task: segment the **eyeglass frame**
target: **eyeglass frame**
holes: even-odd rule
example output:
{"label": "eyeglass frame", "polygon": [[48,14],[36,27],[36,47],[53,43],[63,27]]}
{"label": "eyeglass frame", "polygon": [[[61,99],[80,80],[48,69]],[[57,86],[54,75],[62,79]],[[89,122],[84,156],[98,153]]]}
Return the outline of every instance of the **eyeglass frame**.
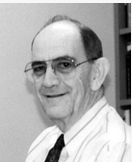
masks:
{"label": "eyeglass frame", "polygon": [[[44,61],[40,61],[38,60],[30,62],[26,64],[24,72],[26,73],[27,72],[31,70],[33,70],[33,68],[27,69],[26,68],[28,65],[36,62],[45,63],[46,65],[46,69],[47,71],[47,66],[46,62],[51,62],[52,61],[51,65],[52,69],[56,76],[55,70],[56,71],[52,64],[53,64],[54,60],[60,60],[58,59],[62,60],[60,59],[64,58],[62,59],[67,58],[67,60],[70,60],[73,64],[74,62],[74,67],[72,68],[75,68],[79,66],[80,65],[85,64],[83,63],[94,61],[98,59],[99,58],[94,58],[88,59],[84,61],[79,63],[75,63],[76,61],[77,60],[73,57],[65,56],[61,57],[60,57],[50,60]],[[46,71],[45,72],[46,74]]]}

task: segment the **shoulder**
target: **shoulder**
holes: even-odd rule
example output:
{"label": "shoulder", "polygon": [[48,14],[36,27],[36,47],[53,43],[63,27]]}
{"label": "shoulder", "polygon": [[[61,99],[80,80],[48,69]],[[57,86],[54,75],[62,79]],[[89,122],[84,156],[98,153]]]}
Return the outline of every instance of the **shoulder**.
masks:
{"label": "shoulder", "polygon": [[110,112],[109,110],[108,117],[108,122],[107,131],[109,138],[109,140],[115,142],[115,143],[120,142],[118,143],[123,142],[129,144],[130,144],[131,131],[130,126],[129,126],[125,123],[117,112],[113,107],[109,106]]}

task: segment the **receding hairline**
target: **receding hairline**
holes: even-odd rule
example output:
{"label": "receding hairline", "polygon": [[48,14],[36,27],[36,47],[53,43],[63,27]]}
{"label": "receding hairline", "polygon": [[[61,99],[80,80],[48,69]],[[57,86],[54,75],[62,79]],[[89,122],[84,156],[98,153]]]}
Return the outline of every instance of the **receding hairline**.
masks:
{"label": "receding hairline", "polygon": [[[72,34],[72,30],[74,35],[76,33],[79,37],[79,38],[82,42],[81,37],[81,35],[79,27],[73,22],[72,22],[69,20],[62,20],[60,21],[53,22],[53,23],[43,27],[37,32],[32,41],[31,45],[31,49],[32,49],[34,42],[39,34],[41,34],[41,32],[45,31],[49,28],[55,29],[59,29],[59,26],[61,30],[65,29],[69,29],[69,32],[70,30]],[[62,27],[64,28],[61,28]]]}
{"label": "receding hairline", "polygon": [[80,39],[84,47],[84,48],[86,55],[87,58],[90,59],[94,60],[99,58],[103,56],[103,52],[102,43],[99,37],[98,36],[92,29],[78,21],[78,20],[70,18],[69,16],[63,15],[57,15],[53,17],[47,21],[44,25],[37,33],[34,37],[34,38],[31,45],[31,51],[33,46],[34,41],[39,33],[47,27],[55,23],[62,22],[64,21],[69,23],[70,24],[75,25],[73,26],[77,28],[75,29],[78,29],[78,33],[80,34],[81,38],[82,39]]}

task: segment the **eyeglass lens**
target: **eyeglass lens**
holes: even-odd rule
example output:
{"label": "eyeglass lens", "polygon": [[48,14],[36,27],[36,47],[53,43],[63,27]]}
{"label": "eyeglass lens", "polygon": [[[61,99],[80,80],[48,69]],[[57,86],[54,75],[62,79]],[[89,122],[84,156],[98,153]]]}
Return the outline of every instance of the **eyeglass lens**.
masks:
{"label": "eyeglass lens", "polygon": [[[71,72],[72,74],[72,72],[75,67],[75,60],[70,58],[59,58],[52,60],[52,61],[51,65],[53,70],[54,70],[54,72],[57,76],[61,77],[65,76],[66,78]],[[45,75],[47,68],[47,63],[44,61],[36,61],[32,63],[31,66],[33,70],[33,75],[34,79],[40,78],[43,75]]]}

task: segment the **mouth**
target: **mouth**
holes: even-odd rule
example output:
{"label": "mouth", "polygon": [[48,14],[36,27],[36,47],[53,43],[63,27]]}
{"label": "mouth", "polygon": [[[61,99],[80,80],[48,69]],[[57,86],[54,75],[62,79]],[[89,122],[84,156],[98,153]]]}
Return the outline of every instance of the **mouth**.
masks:
{"label": "mouth", "polygon": [[56,98],[64,96],[66,94],[56,94],[52,95],[46,95],[47,98]]}

